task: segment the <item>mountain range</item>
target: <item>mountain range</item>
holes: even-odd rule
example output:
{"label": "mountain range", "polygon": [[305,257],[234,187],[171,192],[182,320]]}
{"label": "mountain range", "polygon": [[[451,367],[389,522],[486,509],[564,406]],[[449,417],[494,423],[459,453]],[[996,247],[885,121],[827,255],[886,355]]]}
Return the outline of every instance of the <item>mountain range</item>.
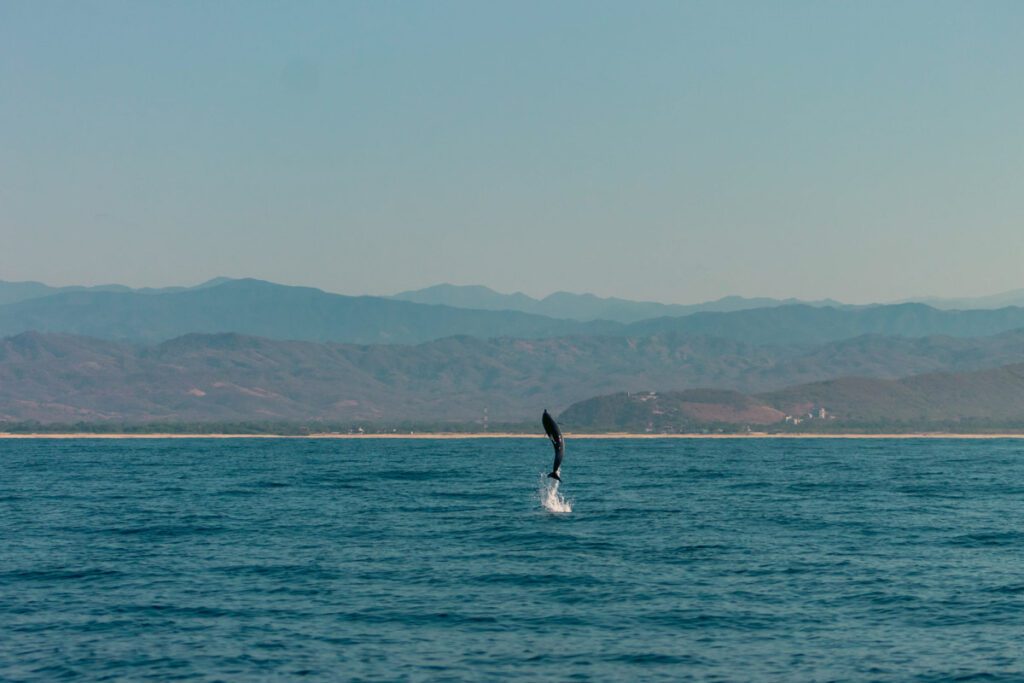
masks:
{"label": "mountain range", "polygon": [[[194,287],[134,290],[118,286],[53,288],[37,283],[0,283],[0,355],[0,421],[137,423],[159,421],[272,421],[392,424],[481,424],[485,415],[495,424],[529,420],[544,406],[591,430],[619,425],[670,430],[701,424],[776,424],[779,417],[827,408],[837,421],[815,425],[914,421],[1014,419],[1018,396],[1012,368],[1024,362],[1024,307],[948,311],[918,303],[863,306],[739,299],[706,304],[740,310],[705,310],[562,293],[540,300],[478,288],[445,286],[391,297],[349,296],[249,279],[219,278]],[[602,310],[612,319],[591,319]],[[509,310],[509,296],[522,310]]]}
{"label": "mountain range", "polygon": [[[651,318],[669,316],[678,317],[700,312],[731,312],[796,304],[823,307],[844,308],[852,305],[830,299],[808,300],[793,298],[780,299],[765,297],[726,296],[712,301],[694,304],[670,304],[629,300],[613,297],[605,298],[586,293],[555,292],[539,300],[522,293],[504,294],[480,285],[456,285],[445,283],[417,290],[405,291],[392,297],[412,302],[491,310],[512,310],[581,321],[602,320],[630,323]],[[1024,288],[986,296],[953,298],[929,297],[910,298],[891,303],[899,304],[920,303],[942,310],[996,309],[1013,306],[1024,307]],[[873,305],[883,305],[891,302],[880,302]]]}
{"label": "mountain range", "polygon": [[160,342],[190,333],[230,332],[276,339],[368,344],[414,344],[459,335],[487,338],[508,337],[535,339],[588,335],[640,337],[673,333],[710,336],[756,344],[820,344],[867,334],[912,337],[943,335],[962,337],[985,336],[1024,327],[1024,308],[1008,307],[992,310],[940,310],[921,304],[882,305],[855,307],[795,304],[730,311],[707,311],[646,319],[627,324],[608,320],[583,321],[508,310],[488,310],[419,303],[391,298],[332,294],[313,288],[288,286],[250,279],[211,282],[199,287],[161,292],[72,290],[0,305],[0,335],[13,335],[28,331],[55,332],[134,342]]}
{"label": "mountain range", "polygon": [[10,335],[28,331],[62,332],[106,339],[140,342],[163,341],[190,333],[232,332],[278,339],[359,343],[417,343],[453,335],[538,337],[563,335],[587,329],[608,331],[612,324],[582,323],[514,312],[500,312],[425,305],[377,297],[353,297],[328,293],[313,288],[286,286],[258,280],[238,279],[203,287],[157,294],[128,291],[68,291],[0,306],[0,335]]}
{"label": "mountain range", "polygon": [[923,297],[905,300],[898,303],[922,303],[938,309],[949,310],[993,309],[1011,306],[1024,306],[1024,289],[1018,289],[996,294],[976,297],[945,298],[939,297]]}
{"label": "mountain range", "polygon": [[439,284],[424,289],[402,292],[392,298],[419,303],[488,310],[507,310],[581,321],[607,320],[626,324],[657,317],[680,317],[699,312],[729,312],[794,304],[843,307],[842,303],[829,299],[812,302],[807,302],[796,299],[751,298],[728,296],[709,302],[687,305],[635,301],[612,297],[606,298],[587,293],[556,292],[541,299],[532,298],[520,292],[503,294],[481,285],[464,286],[448,284]]}
{"label": "mountain range", "polygon": [[697,335],[663,334],[650,337],[586,336],[536,340],[453,337],[418,345],[357,345],[273,340],[233,334],[191,334],[161,343],[140,345],[67,335],[30,332],[0,340],[0,420],[78,421],[269,420],[398,423],[409,421],[469,422],[482,420],[485,408],[494,424],[527,420],[543,407],[558,411],[593,396],[623,391],[669,391],[708,387],[758,394],[845,376],[893,379],[910,374],[971,371],[1024,362],[1024,331],[973,339],[942,337],[910,339],[867,336],[812,347],[764,346]]}

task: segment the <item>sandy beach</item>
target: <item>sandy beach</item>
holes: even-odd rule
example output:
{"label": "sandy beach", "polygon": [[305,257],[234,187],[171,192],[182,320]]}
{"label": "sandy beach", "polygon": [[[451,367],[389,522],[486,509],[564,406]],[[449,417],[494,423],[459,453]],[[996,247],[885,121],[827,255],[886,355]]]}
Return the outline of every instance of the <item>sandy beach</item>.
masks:
{"label": "sandy beach", "polygon": [[[547,439],[544,434],[503,433],[497,432],[475,433],[427,433],[355,434],[321,433],[302,435],[255,434],[220,434],[216,433],[194,434],[162,433],[0,433],[0,439],[354,439],[358,440],[377,439],[417,439],[436,440],[516,438],[521,439]],[[930,432],[904,433],[857,433],[835,434],[809,433],[772,433],[754,432],[743,434],[682,434],[608,433],[590,434],[565,432],[566,438],[591,440],[612,439],[848,439],[1024,439],[1024,433],[952,433]]]}

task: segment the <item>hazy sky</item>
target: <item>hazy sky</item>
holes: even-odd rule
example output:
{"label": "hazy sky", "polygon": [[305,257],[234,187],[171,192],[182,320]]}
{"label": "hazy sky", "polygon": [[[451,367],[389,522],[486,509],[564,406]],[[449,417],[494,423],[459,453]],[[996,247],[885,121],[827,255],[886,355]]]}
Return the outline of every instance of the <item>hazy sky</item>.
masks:
{"label": "hazy sky", "polygon": [[136,286],[195,283],[216,275],[249,276],[349,293],[387,293],[446,281],[542,295],[558,289],[686,303],[731,294],[838,298],[856,303],[928,294],[971,295],[1024,287],[1024,2],[763,2],[251,2],[60,2],[0,0],[0,280],[36,279],[55,284],[118,282]]}

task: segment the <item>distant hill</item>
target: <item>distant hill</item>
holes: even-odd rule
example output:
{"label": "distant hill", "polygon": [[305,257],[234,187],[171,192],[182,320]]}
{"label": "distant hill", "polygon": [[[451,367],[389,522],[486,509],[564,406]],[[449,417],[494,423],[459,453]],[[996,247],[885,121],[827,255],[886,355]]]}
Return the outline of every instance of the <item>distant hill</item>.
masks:
{"label": "distant hill", "polygon": [[420,303],[489,310],[511,310],[580,321],[604,320],[627,323],[664,316],[677,317],[704,311],[727,312],[800,303],[815,306],[844,306],[840,302],[829,300],[802,302],[796,299],[749,298],[730,296],[709,302],[688,305],[635,301],[612,297],[606,298],[587,293],[556,292],[542,299],[536,299],[519,292],[508,294],[499,293],[487,287],[476,285],[467,286],[447,284],[442,284],[397,294],[392,298]]}
{"label": "distant hill", "polygon": [[67,292],[132,292],[142,294],[157,294],[184,291],[190,289],[199,289],[227,282],[230,278],[218,277],[192,287],[177,286],[162,288],[132,288],[122,285],[114,284],[90,286],[75,286],[55,287],[33,281],[16,282],[0,281],[0,305],[44,297]]}
{"label": "distant hill", "polygon": [[785,414],[762,401],[739,392],[716,389],[694,389],[682,391],[629,393],[625,392],[591,398],[574,404],[557,417],[565,430],[582,432],[677,433],[693,432],[720,426],[734,427],[739,425],[762,426],[776,424],[785,419]]}
{"label": "distant hill", "polygon": [[997,294],[975,297],[948,298],[934,297],[927,297],[909,300],[906,302],[913,302],[922,303],[941,310],[997,309],[1012,306],[1024,306],[1024,289],[1017,289]]}
{"label": "distant hill", "polygon": [[1010,330],[1024,328],[1024,308],[1011,307],[994,310],[941,311],[922,304],[900,304],[850,308],[819,307],[804,305],[791,305],[726,313],[702,312],[680,318],[666,317],[638,322],[626,327],[625,334],[643,336],[669,331],[745,340],[761,344],[819,344],[870,334],[907,337],[942,335],[958,337],[987,336]]}
{"label": "distant hill", "polygon": [[719,428],[729,431],[745,427],[820,432],[830,432],[854,429],[910,431],[1011,427],[1024,430],[1024,364],[1019,363],[996,368],[958,373],[929,373],[896,380],[850,377],[800,385],[754,396],[719,390],[619,393],[596,397],[573,404],[558,417],[564,429],[577,431],[688,432]]}
{"label": "distant hill", "polygon": [[0,334],[9,335],[27,331],[58,332],[129,341],[161,341],[192,332],[232,332],[273,338],[358,343],[415,343],[460,334],[482,337],[511,336],[527,338],[619,330],[614,323],[582,323],[513,312],[485,311],[426,305],[369,296],[353,297],[331,294],[312,288],[284,286],[260,280],[231,280],[210,286],[157,294],[117,291],[71,291],[0,306]]}
{"label": "distant hill", "polygon": [[[586,293],[556,292],[539,300],[519,292],[505,294],[481,285],[456,285],[445,283],[417,290],[404,291],[392,297],[400,300],[486,310],[513,310],[554,317],[585,321],[594,320],[609,320],[628,324],[652,318],[686,316],[694,313],[713,312],[725,313],[798,304],[819,307],[844,308],[866,308],[866,306],[852,306],[832,299],[810,300],[731,296],[696,304],[670,304],[622,299],[613,297],[605,298]],[[1024,307],[1024,288],[991,295],[954,298],[931,297],[911,298],[887,304],[872,304],[871,306],[889,306],[903,304],[923,304],[939,310],[989,310],[1010,307]]]}
{"label": "distant hill", "polygon": [[537,313],[538,300],[520,292],[509,294],[502,294],[484,286],[459,286],[445,283],[417,290],[405,291],[394,295],[390,298],[418,303],[484,310],[512,310],[531,313]]}
{"label": "distant hill", "polygon": [[961,373],[931,373],[894,380],[863,378],[844,378],[803,385],[760,395],[761,400],[787,413],[798,414],[823,408],[839,422],[858,424],[903,424],[910,425],[940,422],[982,421],[997,423],[1019,422],[1024,426],[1024,364],[1015,364],[997,368]]}
{"label": "distant hill", "polygon": [[[670,333],[649,337],[591,336],[533,339],[452,337],[417,345],[361,345],[274,340],[231,334],[190,334],[161,343],[141,345],[65,335],[30,332],[0,340],[0,420],[76,421],[227,420],[327,420],[387,422],[406,421],[470,422],[481,420],[485,408],[494,423],[530,420],[545,406],[556,412],[590,397],[624,391],[679,390],[710,386],[750,394],[849,375],[893,378],[912,373],[972,370],[1024,362],[1024,332],[979,339],[936,338],[916,339],[865,337],[805,349],[793,346],[759,346],[742,342]],[[791,409],[791,397],[781,394],[776,410]]]}

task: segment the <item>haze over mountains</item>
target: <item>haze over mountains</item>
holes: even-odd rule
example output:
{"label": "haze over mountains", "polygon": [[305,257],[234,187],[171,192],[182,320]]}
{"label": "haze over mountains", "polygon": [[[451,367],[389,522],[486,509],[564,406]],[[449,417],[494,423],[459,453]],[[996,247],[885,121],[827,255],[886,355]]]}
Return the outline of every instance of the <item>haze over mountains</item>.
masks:
{"label": "haze over mountains", "polygon": [[[79,334],[100,338],[143,342],[162,341],[193,332],[234,332],[277,339],[358,343],[417,343],[453,335],[543,337],[583,331],[585,324],[514,312],[483,311],[424,305],[378,297],[353,297],[327,293],[314,288],[285,286],[257,280],[232,280],[211,286],[155,295],[130,291],[69,291],[0,306],[0,334],[9,335],[31,330]],[[602,330],[601,324],[589,324],[593,331]]]}
{"label": "haze over mountains", "polygon": [[0,281],[0,305],[44,297],[67,292],[130,292],[142,294],[158,294],[185,291],[191,289],[200,289],[213,286],[227,282],[230,278],[218,277],[194,286],[174,286],[162,288],[131,288],[123,285],[115,284],[88,286],[77,286],[53,287],[40,282],[32,281],[12,282]]}
{"label": "haze over mountains", "polygon": [[[512,310],[583,321],[594,320],[608,320],[625,323],[666,316],[682,316],[700,312],[729,312],[796,304],[804,304],[809,306],[842,308],[852,306],[832,299],[806,300],[795,298],[780,299],[761,297],[728,296],[712,301],[695,304],[671,304],[635,301],[611,297],[604,298],[584,293],[555,292],[541,299],[530,297],[520,292],[504,294],[480,285],[456,285],[445,283],[421,289],[402,292],[392,297],[413,302],[492,310]],[[1024,307],[1024,288],[992,295],[960,298],[922,297],[905,299],[891,303],[899,304],[920,303],[942,310],[996,309],[1011,306]]]}
{"label": "haze over mountains", "polygon": [[1010,306],[1024,306],[1024,288],[987,296],[957,298],[925,297],[905,300],[899,303],[922,303],[938,309],[949,310],[994,309]]}
{"label": "haze over mountains", "polygon": [[[627,324],[608,320],[582,321],[511,310],[489,310],[420,303],[391,298],[332,294],[313,288],[280,285],[259,280],[245,279],[210,282],[195,288],[154,291],[69,290],[0,305],[0,336],[30,331],[56,332],[135,342],[159,342],[190,333],[232,332],[278,339],[367,344],[384,343],[416,344],[455,335],[482,337],[550,338],[571,335],[647,336],[665,333],[701,334],[757,344],[820,344],[866,334],[914,337],[940,335],[965,337],[990,335],[1024,327],[1024,308],[1008,307],[992,310],[943,311],[921,304],[882,305],[858,307],[794,304],[729,311],[702,311],[685,315],[650,318]],[[580,299],[584,308],[591,299],[585,296]]]}
{"label": "haze over mountains", "polygon": [[711,302],[687,305],[632,301],[618,298],[604,298],[589,294],[577,294],[566,292],[556,292],[538,300],[522,293],[502,294],[483,286],[464,286],[441,284],[423,289],[396,294],[393,298],[420,303],[489,310],[512,310],[553,317],[583,321],[604,320],[627,323],[658,317],[679,317],[702,311],[727,312],[802,303],[814,306],[830,306],[843,307],[842,303],[832,300],[806,302],[796,299],[748,298],[736,296],[727,296]]}
{"label": "haze over mountains", "polygon": [[[672,429],[729,416],[754,423],[806,405],[830,408],[844,424],[906,416],[908,420],[1015,419],[1016,409],[988,410],[983,387],[1000,400],[1024,404],[1008,367],[1024,362],[1024,308],[942,310],[922,304],[852,306],[730,298],[700,306],[738,309],[716,311],[562,293],[539,301],[522,295],[500,295],[486,289],[445,286],[392,297],[348,296],[254,280],[219,279],[194,287],[136,290],[114,286],[94,288],[49,288],[38,283],[0,283],[0,368],[0,421],[101,422],[264,420],[375,424],[480,422],[485,410],[493,424],[530,420],[541,406],[558,412],[595,397],[655,391],[662,397],[702,389],[701,400],[688,393],[686,410],[660,407],[656,420],[631,402],[602,398],[600,416],[616,405],[623,413],[605,426],[623,423],[627,415]],[[563,317],[503,308],[510,300],[522,309],[562,311]],[[899,406],[926,406],[916,412],[894,411],[892,396],[902,396]],[[899,378],[945,372],[941,382]],[[578,428],[604,430],[580,417]],[[601,311],[618,320],[590,319]],[[644,312],[663,315],[633,320]],[[939,387],[926,402],[927,387]]]}

